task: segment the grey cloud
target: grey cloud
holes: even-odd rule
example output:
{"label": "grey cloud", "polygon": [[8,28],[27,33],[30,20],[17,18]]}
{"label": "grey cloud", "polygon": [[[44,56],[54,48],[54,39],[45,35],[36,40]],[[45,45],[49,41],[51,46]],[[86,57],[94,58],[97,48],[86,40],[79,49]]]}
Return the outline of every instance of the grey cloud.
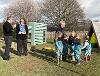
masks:
{"label": "grey cloud", "polygon": [[0,0],[0,4],[7,4],[12,0]]}
{"label": "grey cloud", "polygon": [[88,17],[92,19],[95,18],[93,19],[97,18],[100,19],[100,0],[94,0],[91,5],[91,6],[86,9],[85,12],[87,16]]}

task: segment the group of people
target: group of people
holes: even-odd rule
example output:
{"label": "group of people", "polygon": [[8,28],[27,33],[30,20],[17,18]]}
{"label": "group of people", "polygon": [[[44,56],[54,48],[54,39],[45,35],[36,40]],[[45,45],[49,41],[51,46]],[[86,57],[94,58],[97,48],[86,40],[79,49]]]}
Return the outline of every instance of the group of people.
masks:
{"label": "group of people", "polygon": [[[72,33],[69,37],[69,39],[67,36],[64,31],[65,23],[64,21],[61,21],[59,27],[56,31],[55,36],[55,44],[57,57],[58,65],[60,61],[60,60],[65,59],[69,59],[69,55],[68,48],[70,48],[70,52],[72,59],[72,61],[75,61],[76,60],[78,65],[79,63],[80,65],[81,59],[81,50],[84,50],[85,53],[84,54],[86,63],[88,61],[88,57],[91,61],[91,44],[90,44],[88,35],[85,36],[84,42],[84,46],[82,48],[80,36],[77,34],[74,33],[76,32],[72,32]],[[7,19],[7,20],[8,21],[4,22],[3,27],[4,36],[5,46],[5,50],[3,58],[4,60],[8,60],[10,59],[10,55],[9,54],[11,50],[11,46],[13,39],[13,30],[16,30],[17,47],[17,53],[19,56],[23,55],[27,56],[28,55],[27,50],[28,52],[27,47],[27,42],[28,28],[27,23],[25,19],[26,18],[21,18],[19,22],[15,25],[12,24],[16,22],[15,21],[13,17],[12,16],[8,16]]]}
{"label": "group of people", "polygon": [[19,22],[19,23],[16,24],[14,18],[12,16],[8,16],[7,19],[7,20],[8,21],[4,22],[3,27],[4,38],[5,44],[5,51],[3,56],[3,60],[9,60],[10,59],[10,55],[9,54],[11,50],[11,47],[13,39],[13,30],[16,30],[16,34],[17,44],[17,51],[19,56],[23,55],[27,56],[28,53],[26,52],[28,51],[27,48],[27,41],[28,29],[27,24],[25,18],[21,18]]}
{"label": "group of people", "polygon": [[[69,37],[68,38],[65,32],[64,33],[65,22],[63,21],[61,21],[59,27],[60,28],[57,28],[55,35],[55,44],[57,57],[57,61],[58,65],[61,59],[62,62],[63,58],[65,60],[69,60],[69,56],[71,56],[71,61],[76,61],[78,65],[79,64],[81,63],[81,52],[83,49],[84,53],[84,59],[86,62],[91,60],[91,45],[89,41],[89,37],[86,33],[84,40],[83,45],[82,47],[81,39],[79,35],[80,34],[78,34],[73,31]],[[69,50],[70,48],[70,54],[69,52],[68,48]]]}

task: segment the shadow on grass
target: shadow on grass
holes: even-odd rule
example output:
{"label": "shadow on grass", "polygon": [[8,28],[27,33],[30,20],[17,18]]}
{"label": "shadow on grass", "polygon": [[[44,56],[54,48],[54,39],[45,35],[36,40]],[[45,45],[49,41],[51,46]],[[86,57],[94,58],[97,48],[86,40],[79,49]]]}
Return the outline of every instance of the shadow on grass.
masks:
{"label": "shadow on grass", "polygon": [[[82,76],[85,76],[85,74],[80,73],[74,70],[69,69],[64,67],[65,66],[57,65],[57,61],[55,57],[56,56],[52,56],[55,55],[54,51],[53,53],[50,53],[44,52],[40,50],[37,50],[33,52],[28,52],[29,54],[40,59],[43,59],[44,61],[48,61],[47,62],[59,67],[65,70],[78,74]],[[52,54],[53,54],[54,55],[52,55]]]}
{"label": "shadow on grass", "polygon": [[[10,52],[16,55],[18,55],[17,51],[12,48],[11,47]],[[5,46],[2,46],[3,49],[5,49]]]}
{"label": "shadow on grass", "polygon": [[[6,54],[1,50],[0,51],[0,55],[3,60],[7,60],[4,58],[8,58],[4,55]],[[10,57],[10,59],[14,58],[15,57]]]}
{"label": "shadow on grass", "polygon": [[98,48],[92,48],[92,52],[96,53],[100,53],[100,49]]}
{"label": "shadow on grass", "polygon": [[56,62],[53,57],[47,56],[47,55],[35,52],[34,53],[30,52],[28,52],[29,54],[40,59],[42,59],[50,63],[52,62],[52,63],[56,64]]}
{"label": "shadow on grass", "polygon": [[2,58],[3,60],[4,58],[4,53],[1,49],[0,51],[0,55]]}
{"label": "shadow on grass", "polygon": [[2,46],[3,49],[5,49],[5,46]]}
{"label": "shadow on grass", "polygon": [[37,57],[41,59],[43,59],[49,62],[54,62],[55,63],[57,62],[53,59],[56,58],[56,53],[52,51],[50,52],[40,50],[36,49],[35,50],[31,52],[32,51],[28,52],[28,53],[33,56]]}
{"label": "shadow on grass", "polygon": [[10,52],[16,55],[18,55],[18,52],[12,48],[11,47],[11,51]]}

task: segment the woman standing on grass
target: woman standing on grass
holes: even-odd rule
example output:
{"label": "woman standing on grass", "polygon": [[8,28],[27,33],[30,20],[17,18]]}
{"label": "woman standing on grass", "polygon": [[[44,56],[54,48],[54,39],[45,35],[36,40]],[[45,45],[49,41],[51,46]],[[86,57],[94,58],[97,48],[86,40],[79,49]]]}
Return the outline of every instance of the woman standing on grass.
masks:
{"label": "woman standing on grass", "polygon": [[17,48],[18,54],[20,57],[23,53],[26,57],[28,53],[27,52],[27,41],[28,29],[25,18],[21,18],[20,21],[20,25],[19,23],[16,27],[17,39]]}

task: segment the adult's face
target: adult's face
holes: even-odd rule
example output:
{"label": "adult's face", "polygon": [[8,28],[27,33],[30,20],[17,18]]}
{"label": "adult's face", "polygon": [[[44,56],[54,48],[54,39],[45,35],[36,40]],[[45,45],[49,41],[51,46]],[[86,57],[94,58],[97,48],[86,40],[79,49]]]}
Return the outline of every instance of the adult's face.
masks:
{"label": "adult's face", "polygon": [[10,17],[8,21],[10,22],[8,23],[13,23],[14,21],[15,20],[11,17],[11,19]]}
{"label": "adult's face", "polygon": [[63,28],[65,27],[65,22],[61,22],[61,26],[60,24],[61,28]]}
{"label": "adult's face", "polygon": [[23,24],[26,22],[22,19],[20,20],[22,25]]}

